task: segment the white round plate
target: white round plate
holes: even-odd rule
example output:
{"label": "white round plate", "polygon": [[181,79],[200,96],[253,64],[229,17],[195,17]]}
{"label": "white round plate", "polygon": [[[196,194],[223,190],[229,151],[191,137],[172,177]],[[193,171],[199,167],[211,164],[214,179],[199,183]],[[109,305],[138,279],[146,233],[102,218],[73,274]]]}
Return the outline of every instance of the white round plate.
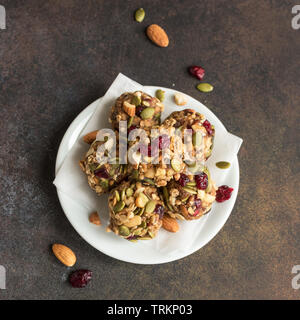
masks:
{"label": "white round plate", "polygon": [[[67,195],[62,192],[57,190],[60,203],[68,219],[78,233],[91,245],[100,251],[114,258],[127,262],[139,264],[159,264],[174,261],[190,255],[205,245],[218,233],[225,223],[230,215],[235,203],[239,186],[239,166],[237,156],[229,169],[225,183],[235,189],[230,200],[223,203],[214,205],[210,213],[199,220],[204,220],[204,225],[194,245],[188,251],[175,253],[173,256],[169,256],[150,247],[146,251],[144,246],[140,244],[142,242],[133,243],[124,240],[116,236],[112,233],[105,232],[105,227],[98,227],[92,224],[88,220],[88,216],[90,212]],[[82,111],[71,124],[65,134],[61,142],[58,152],[56,162],[56,173],[57,173],[65,157],[74,144],[77,140],[80,133],[97,107],[98,99]],[[191,97],[186,95],[188,102],[188,107],[194,109],[203,114],[221,131],[226,130],[221,121],[206,107],[198,101]],[[162,89],[166,91],[165,110],[163,115],[163,119],[172,112],[176,110],[182,110],[186,108],[175,106],[171,98],[176,91],[172,89],[150,86],[146,86],[145,91],[154,96],[157,89]],[[170,234],[171,237],[176,235]]]}

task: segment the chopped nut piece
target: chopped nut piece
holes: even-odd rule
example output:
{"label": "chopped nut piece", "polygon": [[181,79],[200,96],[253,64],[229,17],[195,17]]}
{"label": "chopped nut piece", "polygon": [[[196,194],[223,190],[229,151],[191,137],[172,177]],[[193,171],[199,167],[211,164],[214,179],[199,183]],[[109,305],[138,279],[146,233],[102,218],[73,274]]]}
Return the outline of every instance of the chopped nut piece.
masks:
{"label": "chopped nut piece", "polygon": [[100,225],[99,226],[101,225],[101,221],[97,212],[94,212],[90,214],[89,219],[90,222],[96,225]]}

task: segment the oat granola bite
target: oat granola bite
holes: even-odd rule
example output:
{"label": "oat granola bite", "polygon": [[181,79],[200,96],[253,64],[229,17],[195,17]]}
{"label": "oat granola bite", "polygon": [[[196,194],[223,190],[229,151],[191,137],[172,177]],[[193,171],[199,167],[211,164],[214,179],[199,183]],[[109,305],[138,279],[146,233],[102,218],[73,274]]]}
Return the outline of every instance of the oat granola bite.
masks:
{"label": "oat granola bite", "polygon": [[131,93],[127,92],[122,94],[116,101],[114,105],[112,106],[110,115],[109,120],[115,130],[119,130],[119,123],[122,119],[122,121],[127,121],[128,131],[136,128],[151,129],[152,127],[160,124],[160,119],[164,106],[160,101],[160,100],[145,93],[140,91],[135,91],[137,92]]}
{"label": "oat granola bite", "polygon": [[[109,191],[123,180],[128,175],[127,170],[127,164],[119,164],[118,151],[119,153],[118,142],[116,140],[116,157],[108,161],[104,161],[104,157],[108,156],[109,149],[113,147],[113,143],[109,140],[110,141],[102,141],[94,140],[84,158],[84,159],[79,162],[80,167],[87,176],[88,182],[91,188],[99,195],[109,192]],[[106,151],[100,151],[99,148],[106,143]]]}
{"label": "oat granola bite", "polygon": [[125,181],[110,192],[108,201],[110,214],[110,222],[109,229],[118,235],[128,240],[134,241],[137,240],[149,240],[155,237],[162,224],[162,219],[164,212],[164,206],[163,202],[160,198],[156,187],[144,185],[140,182]]}
{"label": "oat granola bite", "polygon": [[215,132],[214,126],[201,114],[192,109],[185,109],[185,110],[173,112],[164,121],[163,125],[168,126],[173,126],[178,129],[182,131],[185,129],[193,129],[193,144],[196,145],[196,144],[203,145],[204,149],[203,152],[205,156],[204,161],[208,159],[210,156],[213,148],[213,144]]}
{"label": "oat granola bite", "polygon": [[210,211],[213,203],[215,201],[217,188],[214,182],[211,178],[208,170],[206,166],[200,174],[188,176],[182,173],[178,181],[171,181],[167,186],[163,188],[163,197],[165,202],[167,214],[174,218],[184,220],[191,220],[198,219]]}

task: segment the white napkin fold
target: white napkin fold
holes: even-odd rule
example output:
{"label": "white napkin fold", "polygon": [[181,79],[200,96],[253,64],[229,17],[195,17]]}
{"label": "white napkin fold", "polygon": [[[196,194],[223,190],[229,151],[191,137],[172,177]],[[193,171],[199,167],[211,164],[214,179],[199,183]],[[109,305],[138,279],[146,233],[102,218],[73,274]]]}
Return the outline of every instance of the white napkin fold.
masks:
{"label": "white napkin fold", "polygon": [[[148,91],[141,85],[120,73],[114,81],[104,96],[99,101],[97,108],[79,135],[77,140],[65,158],[57,173],[53,183],[58,189],[69,196],[89,211],[97,210],[100,214],[103,225],[108,224],[108,215],[107,196],[97,196],[95,192],[91,190],[88,185],[86,176],[79,167],[79,160],[83,158],[89,147],[82,141],[82,137],[87,133],[102,128],[110,128],[108,117],[110,109],[116,99],[124,92],[133,92],[138,90],[146,92]],[[196,221],[186,221],[180,222],[180,231],[175,234],[171,234],[163,230],[161,230],[156,238],[150,241],[143,241],[143,246],[153,248],[168,255],[172,255],[179,251],[188,251],[201,231],[205,224],[206,216]],[[215,143],[212,155],[207,162],[212,177],[217,185],[222,185],[226,178],[228,170],[220,170],[214,164],[219,161],[224,161],[233,162],[237,154],[242,143],[242,139],[229,133],[223,128],[216,127]],[[102,215],[101,211],[106,211]],[[120,241],[124,241],[120,237]]]}

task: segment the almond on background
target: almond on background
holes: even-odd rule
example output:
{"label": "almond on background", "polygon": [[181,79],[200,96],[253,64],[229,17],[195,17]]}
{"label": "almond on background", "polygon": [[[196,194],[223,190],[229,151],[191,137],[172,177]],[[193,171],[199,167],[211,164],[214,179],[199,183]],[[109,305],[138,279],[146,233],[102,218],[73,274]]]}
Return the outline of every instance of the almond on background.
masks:
{"label": "almond on background", "polygon": [[167,47],[169,44],[169,39],[167,34],[164,30],[163,28],[156,24],[151,24],[153,25],[148,26],[146,32],[147,35],[149,39],[157,45],[161,47]]}
{"label": "almond on background", "polygon": [[54,254],[57,258],[59,260],[65,265],[69,267],[73,266],[76,262],[76,258],[75,254],[71,249],[64,245],[60,244],[53,244],[52,246],[52,250]]}
{"label": "almond on background", "polygon": [[176,233],[175,232],[179,231],[179,225],[176,219],[170,217],[166,215],[164,215],[162,221],[162,227],[166,230],[170,232]]}

